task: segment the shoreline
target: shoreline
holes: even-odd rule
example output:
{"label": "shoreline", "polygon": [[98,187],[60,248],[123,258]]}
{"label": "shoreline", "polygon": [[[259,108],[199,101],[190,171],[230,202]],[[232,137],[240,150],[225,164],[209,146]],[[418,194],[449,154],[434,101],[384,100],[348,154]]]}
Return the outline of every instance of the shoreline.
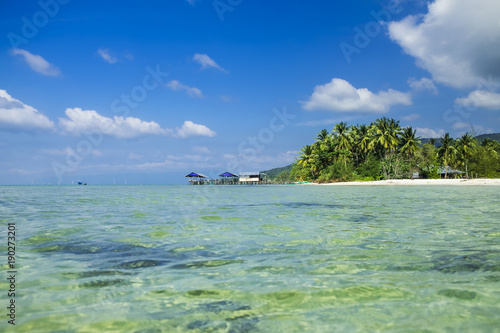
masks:
{"label": "shoreline", "polygon": [[399,179],[397,180],[364,181],[341,182],[335,183],[322,183],[324,184],[313,183],[303,184],[303,185],[348,186],[410,186],[429,185],[436,186],[434,185],[449,186],[500,186],[500,179]]}

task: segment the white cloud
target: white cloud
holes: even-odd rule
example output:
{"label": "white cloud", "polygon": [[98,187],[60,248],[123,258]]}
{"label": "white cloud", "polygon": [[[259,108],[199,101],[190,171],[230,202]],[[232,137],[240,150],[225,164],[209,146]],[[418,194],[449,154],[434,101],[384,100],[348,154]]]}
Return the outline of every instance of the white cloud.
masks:
{"label": "white cloud", "polygon": [[461,135],[465,133],[465,132],[474,133],[480,134],[491,133],[494,131],[490,128],[487,129],[480,125],[473,125],[472,123],[460,122],[457,122],[453,123],[452,128],[458,130],[464,130],[459,133]]}
{"label": "white cloud", "polygon": [[436,0],[428,5],[428,13],[421,17],[409,16],[398,22],[390,22],[389,27],[390,38],[400,45],[406,53],[416,58],[418,66],[430,72],[434,81],[458,88],[475,86],[484,83],[485,79],[491,75],[495,77],[500,77],[500,28],[498,17],[500,10],[500,0]]}
{"label": "white cloud", "polygon": [[494,92],[482,90],[475,90],[469,94],[467,98],[457,98],[454,103],[464,106],[470,106],[474,107],[490,109],[495,110],[500,110],[500,94]]}
{"label": "white cloud", "polygon": [[211,68],[215,68],[220,70],[224,72],[227,72],[224,68],[220,67],[216,62],[207,55],[205,54],[200,54],[198,53],[193,56],[193,60],[201,65],[203,70],[204,69]]}
{"label": "white cloud", "polygon": [[172,80],[166,84],[167,87],[175,91],[185,91],[189,96],[194,97],[200,98],[203,97],[202,93],[198,88],[194,87],[190,87],[181,83],[180,82],[176,80]]}
{"label": "white cloud", "polygon": [[417,92],[428,90],[430,91],[434,94],[438,94],[438,91],[433,82],[433,81],[427,78],[422,78],[419,80],[413,77],[408,80],[408,83],[412,89],[413,90]]}
{"label": "white cloud", "polygon": [[112,118],[105,117],[93,110],[83,110],[79,108],[68,108],[65,112],[67,118],[59,118],[59,126],[67,133],[78,135],[89,133],[89,134],[98,133],[118,138],[133,138],[145,135],[154,135],[169,136],[183,139],[188,137],[201,136],[213,137],[217,134],[204,125],[194,123],[190,121],[185,121],[182,127],[174,130],[167,128],[163,128],[157,123],[153,121],[148,122],[134,117],[127,117],[115,116]]}
{"label": "white cloud", "polygon": [[401,120],[406,121],[413,121],[420,118],[421,116],[418,114],[408,114],[410,115],[403,116],[402,115]]}
{"label": "white cloud", "polygon": [[470,128],[472,125],[470,123],[460,122],[455,122],[454,124],[453,122],[452,128],[455,129],[459,129]]}
{"label": "white cloud", "polygon": [[320,85],[316,86],[312,95],[307,102],[301,102],[305,110],[325,110],[337,112],[386,113],[391,106],[399,104],[407,105],[411,105],[411,98],[410,94],[401,92],[391,89],[385,91],[381,91],[375,94],[365,88],[356,89],[349,82],[335,77],[332,81],[324,85]]}
{"label": "white cloud", "polygon": [[0,89],[0,127],[13,130],[49,130],[54,128],[54,123],[46,116],[42,114],[32,107],[23,103],[19,100],[15,99],[4,90]]}
{"label": "white cloud", "polygon": [[210,130],[207,126],[193,123],[192,121],[185,121],[181,128],[176,128],[175,136],[177,137],[184,138],[195,136],[201,136],[212,137],[216,136],[216,132]]}
{"label": "white cloud", "polygon": [[209,148],[202,146],[194,146],[193,145],[192,150],[195,152],[203,154],[210,154],[211,152]]}
{"label": "white cloud", "polygon": [[92,110],[83,110],[79,108],[67,108],[65,112],[67,118],[59,118],[59,125],[67,132],[76,135],[99,132],[103,134],[119,138],[132,138],[147,134],[160,135],[167,135],[172,132],[168,129],[163,129],[155,121],[147,122],[137,118],[131,117],[122,117],[114,116],[114,118],[105,117]]}
{"label": "white cloud", "polygon": [[445,133],[446,132],[442,129],[436,130],[438,131],[428,128],[416,128],[415,127],[417,136],[419,136],[425,138],[437,138],[442,137]]}
{"label": "white cloud", "polygon": [[134,153],[130,153],[128,156],[129,159],[132,160],[138,160],[143,158],[143,155]]}
{"label": "white cloud", "polygon": [[[42,149],[38,152],[44,155],[57,156],[73,156],[76,154],[75,150],[70,147],[67,147],[63,149]],[[93,156],[103,156],[102,152],[96,149],[92,149],[91,154]]]}
{"label": "white cloud", "polygon": [[118,60],[116,56],[110,53],[109,49],[98,48],[97,52],[104,60],[110,64],[113,64],[117,62]]}
{"label": "white cloud", "polygon": [[224,154],[223,157],[225,159],[231,160],[232,159],[236,159],[237,157],[236,155],[230,154]]}
{"label": "white cloud", "polygon": [[49,76],[57,76],[61,74],[61,71],[54,65],[49,63],[42,57],[38,55],[35,55],[25,50],[21,49],[12,49],[11,52],[14,55],[18,55],[22,56],[28,65],[35,71],[41,74]]}

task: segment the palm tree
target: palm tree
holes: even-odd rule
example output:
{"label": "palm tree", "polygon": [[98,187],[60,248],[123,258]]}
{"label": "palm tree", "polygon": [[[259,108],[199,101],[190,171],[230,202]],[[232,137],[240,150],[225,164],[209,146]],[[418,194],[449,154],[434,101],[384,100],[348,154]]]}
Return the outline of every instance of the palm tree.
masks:
{"label": "palm tree", "polygon": [[370,130],[368,126],[366,125],[360,125],[358,128],[357,132],[358,138],[358,142],[359,150],[364,154],[364,158],[366,159],[366,155],[370,150],[370,143],[371,139]]}
{"label": "palm tree", "polygon": [[445,134],[441,139],[442,146],[438,148],[438,155],[439,157],[443,162],[445,166],[445,179],[447,179],[447,174],[449,165],[452,160],[455,156],[456,154],[456,150],[454,146],[453,145],[454,141],[453,138],[450,138],[449,133],[445,133]]}
{"label": "palm tree", "polygon": [[410,160],[413,155],[418,149],[421,142],[420,137],[416,137],[416,130],[415,130],[410,126],[405,128],[404,127],[403,132],[401,138],[401,147],[400,149]]}
{"label": "palm tree", "polygon": [[480,146],[484,148],[487,153],[493,156],[497,155],[497,151],[496,151],[495,147],[498,146],[498,142],[495,141],[489,138],[485,138],[480,142]]}
{"label": "palm tree", "polygon": [[299,157],[298,158],[297,165],[301,165],[305,168],[309,168],[311,172],[311,176],[314,178],[316,172],[318,168],[318,148],[316,144],[312,144],[314,145],[307,145],[302,148],[301,149],[301,153]]}
{"label": "palm tree", "polygon": [[468,133],[465,133],[457,142],[458,150],[460,153],[464,161],[466,169],[466,176],[468,179],[468,161],[471,156],[476,148],[476,141],[472,135]]}
{"label": "palm tree", "polygon": [[372,126],[373,138],[372,147],[377,144],[384,148],[384,157],[387,158],[387,151],[392,152],[397,146],[399,142],[399,136],[401,133],[401,128],[398,121],[384,117],[383,118],[376,120]]}
{"label": "palm tree", "polygon": [[352,145],[352,152],[355,154],[356,158],[356,167],[360,166],[359,165],[360,145],[360,138],[359,127],[357,126],[352,125],[351,128],[350,133],[350,137]]}
{"label": "palm tree", "polygon": [[403,129],[403,132],[401,138],[400,146],[400,151],[405,154],[410,162],[410,168],[409,172],[411,178],[412,174],[411,165],[411,160],[417,150],[418,150],[421,143],[420,137],[416,137],[416,131],[410,126]]}
{"label": "palm tree", "polygon": [[[352,147],[351,143],[351,139],[349,133],[349,128],[345,122],[341,122],[341,123],[335,125],[334,129],[333,130],[333,134],[335,135],[336,141],[336,150],[341,151],[350,151],[351,147]],[[347,155],[349,154],[343,154],[344,159],[344,163],[346,166],[347,162]]]}
{"label": "palm tree", "polygon": [[326,129],[322,129],[317,135],[317,140],[320,141],[325,141],[329,136],[329,134],[327,130]]}
{"label": "palm tree", "polygon": [[430,138],[429,141],[429,143],[435,147],[435,146],[437,139],[438,138]]}

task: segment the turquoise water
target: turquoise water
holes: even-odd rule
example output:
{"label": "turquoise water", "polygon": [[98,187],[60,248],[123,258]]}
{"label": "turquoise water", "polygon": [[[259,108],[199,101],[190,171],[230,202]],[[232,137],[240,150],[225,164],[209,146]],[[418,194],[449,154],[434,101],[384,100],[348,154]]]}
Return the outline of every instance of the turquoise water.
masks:
{"label": "turquoise water", "polygon": [[[16,332],[382,332],[500,332],[500,187],[454,187],[420,186],[404,187],[266,186],[20,186],[0,188],[0,218],[2,222],[2,253],[6,252],[7,222],[16,222],[17,261]],[[2,277],[0,285],[2,308],[7,306],[8,281]],[[4,314],[0,330],[10,326]],[[8,269],[4,258],[2,268],[5,277]]]}

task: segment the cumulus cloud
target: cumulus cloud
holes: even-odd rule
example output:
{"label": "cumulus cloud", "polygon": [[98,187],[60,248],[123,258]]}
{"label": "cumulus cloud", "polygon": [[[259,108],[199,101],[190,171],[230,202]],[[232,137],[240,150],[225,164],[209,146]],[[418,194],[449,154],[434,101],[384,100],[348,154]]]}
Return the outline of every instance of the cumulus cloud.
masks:
{"label": "cumulus cloud", "polygon": [[35,71],[43,75],[50,76],[57,76],[61,74],[61,71],[55,65],[51,64],[39,55],[35,55],[25,50],[21,49],[12,49],[11,52],[14,55],[18,55],[22,56],[25,62]]}
{"label": "cumulus cloud", "polygon": [[414,91],[419,92],[427,90],[431,91],[434,94],[438,94],[438,90],[435,86],[433,81],[427,78],[422,78],[419,80],[413,77],[408,80],[409,87],[410,86]]}
{"label": "cumulus cloud", "polygon": [[430,72],[434,81],[458,88],[476,86],[484,83],[485,79],[491,75],[495,77],[500,77],[500,27],[498,21],[498,14],[500,10],[500,2],[496,0],[436,0],[428,5],[428,13],[421,17],[417,16],[409,16],[400,21],[389,23],[389,32],[390,38],[401,46],[406,53],[416,58],[418,66]]}
{"label": "cumulus cloud", "polygon": [[110,53],[111,52],[107,49],[99,48],[97,52],[104,60],[110,64],[113,64],[117,62],[118,60],[116,56]]}
{"label": "cumulus cloud", "polygon": [[161,128],[159,124],[153,121],[149,122],[133,117],[127,117],[115,116],[112,118],[105,117],[93,110],[83,110],[80,108],[67,108],[65,112],[67,118],[59,118],[59,125],[63,128],[65,132],[77,135],[95,132],[97,131],[105,135],[121,138],[132,138],[147,134],[160,135],[168,135],[170,130]]}
{"label": "cumulus cloud", "polygon": [[201,65],[203,70],[204,69],[211,68],[215,68],[220,70],[224,72],[227,72],[224,68],[220,67],[216,62],[207,55],[205,54],[200,54],[198,53],[193,56],[193,60]]}
{"label": "cumulus cloud", "polygon": [[134,138],[145,135],[154,135],[169,136],[183,139],[195,136],[203,136],[212,137],[217,134],[204,125],[196,124],[190,121],[185,121],[182,127],[174,130],[167,128],[163,128],[157,123],[153,121],[144,121],[138,118],[115,116],[111,118],[103,116],[93,110],[83,110],[80,108],[68,108],[65,112],[67,118],[59,118],[59,125],[65,133],[77,135],[97,133],[118,138]]}
{"label": "cumulus cloud", "polygon": [[25,104],[9,95],[6,90],[0,90],[0,127],[12,130],[49,130],[54,128],[54,123],[47,117],[31,106]]}
{"label": "cumulus cloud", "polygon": [[203,97],[202,93],[199,88],[194,87],[190,87],[181,83],[177,80],[173,80],[167,83],[166,82],[166,86],[174,91],[185,91],[189,96],[194,97],[200,98]]}
{"label": "cumulus cloud", "polygon": [[193,123],[192,121],[185,121],[181,128],[176,128],[175,135],[177,137],[181,138],[185,138],[195,136],[201,136],[212,137],[216,136],[216,132],[210,130],[207,126]]}
{"label": "cumulus cloud", "polygon": [[402,104],[403,105],[411,105],[412,102],[410,94],[401,92],[391,89],[374,93],[365,88],[357,89],[348,82],[342,79],[335,78],[325,85],[320,85],[316,86],[312,95],[307,102],[301,102],[304,109],[309,110],[325,110],[337,112],[385,113],[394,105]]}
{"label": "cumulus cloud", "polygon": [[493,110],[500,110],[500,94],[494,92],[482,90],[475,90],[469,94],[467,98],[456,98],[455,103],[459,105],[490,109]]}
{"label": "cumulus cloud", "polygon": [[419,136],[425,138],[437,138],[442,137],[445,133],[446,132],[442,129],[436,130],[438,131],[428,128],[418,128],[417,126],[416,131],[417,136]]}

